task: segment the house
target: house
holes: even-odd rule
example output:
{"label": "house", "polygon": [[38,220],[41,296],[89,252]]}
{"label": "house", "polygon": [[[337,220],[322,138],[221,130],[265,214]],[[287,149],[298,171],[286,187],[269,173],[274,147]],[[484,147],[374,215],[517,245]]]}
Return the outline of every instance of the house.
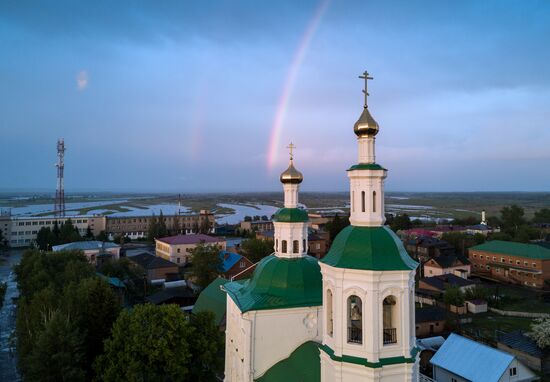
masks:
{"label": "house", "polygon": [[241,231],[256,232],[271,231],[274,229],[273,222],[270,220],[257,220],[253,221],[242,221],[240,224],[240,229]]}
{"label": "house", "polygon": [[452,333],[429,362],[433,365],[433,379],[437,382],[496,382],[505,381],[524,382],[538,380],[537,376],[513,355]]}
{"label": "house", "polygon": [[224,238],[216,237],[203,234],[191,234],[187,235],[179,235],[155,239],[156,249],[156,256],[161,257],[167,260],[182,266],[188,263],[192,250],[201,244],[218,246],[222,250],[226,250],[226,242]]}
{"label": "house", "polygon": [[507,352],[517,357],[517,359],[533,370],[541,371],[544,375],[550,373],[550,351],[541,349],[536,342],[520,330],[516,330],[509,333],[499,333],[497,337],[497,348]]}
{"label": "house", "polygon": [[482,313],[484,313],[488,311],[488,305],[486,300],[480,299],[475,299],[471,300],[468,300],[465,302],[467,307],[468,312],[475,314]]}
{"label": "house", "polygon": [[447,274],[443,275],[435,276],[423,278],[419,280],[419,289],[444,293],[447,288],[451,286],[453,287],[457,287],[464,292],[468,289],[475,286],[474,282],[452,274]]}
{"label": "house", "polygon": [[419,237],[411,239],[405,241],[405,246],[408,252],[414,257],[424,262],[430,259],[441,255],[453,253],[455,252],[454,248],[448,243],[435,237],[425,236],[419,236]]}
{"label": "house", "polygon": [[129,260],[145,269],[147,280],[150,282],[154,280],[168,280],[176,278],[179,273],[179,267],[173,263],[160,257],[155,256],[148,253],[142,253],[137,255],[128,257]]}
{"label": "house", "polygon": [[442,334],[445,330],[446,312],[443,308],[436,306],[429,306],[422,308],[416,308],[415,312],[416,318],[416,337],[422,337],[433,336],[438,334]]}
{"label": "house", "polygon": [[195,294],[193,290],[187,286],[180,286],[174,287],[166,288],[154,294],[147,297],[146,300],[154,305],[175,304],[181,307],[191,306],[194,305],[197,299]]}
{"label": "house", "polygon": [[472,265],[472,273],[502,282],[507,283],[512,283],[542,289],[546,279],[550,279],[550,249],[540,245],[493,240],[476,246],[469,248],[469,259]]}
{"label": "house", "polygon": [[322,231],[318,231],[316,232],[312,232],[308,234],[308,254],[319,259],[323,258],[326,254],[328,252],[330,239],[330,233]]}
{"label": "house", "polygon": [[438,256],[430,259],[424,263],[423,268],[425,277],[437,276],[447,274],[454,274],[461,277],[466,278],[470,275],[471,265],[467,259],[458,257],[455,253]]}
{"label": "house", "polygon": [[222,271],[224,278],[230,280],[237,275],[244,272],[247,269],[251,267],[253,263],[245,257],[239,254],[226,251],[220,251],[220,257],[222,261]]}
{"label": "house", "polygon": [[95,265],[99,265],[104,261],[108,259],[119,259],[121,246],[113,243],[98,241],[81,241],[53,246],[51,251],[57,252],[67,250],[81,250],[91,263]]}

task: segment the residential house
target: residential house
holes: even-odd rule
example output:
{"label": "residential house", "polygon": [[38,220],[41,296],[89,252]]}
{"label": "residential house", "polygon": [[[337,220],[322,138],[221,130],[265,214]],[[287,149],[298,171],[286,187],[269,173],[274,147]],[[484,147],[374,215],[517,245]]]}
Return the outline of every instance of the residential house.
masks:
{"label": "residential house", "polygon": [[241,231],[256,232],[271,231],[274,229],[273,222],[270,220],[257,220],[253,221],[242,221],[240,224],[240,229]]}
{"label": "residential house", "polygon": [[439,335],[445,332],[446,312],[443,308],[436,306],[430,306],[422,308],[416,308],[415,312],[416,320],[416,337],[419,338],[437,335]]}
{"label": "residential house", "polygon": [[550,249],[540,245],[494,240],[469,248],[469,259],[472,265],[472,273],[481,276],[507,283],[519,284],[542,289],[545,285],[545,280],[550,279]]}
{"label": "residential house", "polygon": [[329,250],[330,238],[330,233],[322,231],[318,231],[316,232],[312,232],[308,234],[308,254],[319,259],[323,258]]}
{"label": "residential house", "polygon": [[444,293],[447,288],[451,287],[457,287],[464,292],[468,289],[474,287],[475,283],[473,281],[451,274],[443,275],[428,277],[420,279],[419,282],[418,288],[422,290],[435,291],[435,292]]}
{"label": "residential house", "polygon": [[180,286],[174,287],[166,288],[154,294],[147,297],[146,300],[151,303],[156,305],[173,304],[183,307],[193,306],[196,302],[197,298],[193,290],[187,286]]}
{"label": "residential house", "polygon": [[91,263],[95,265],[99,265],[106,260],[111,259],[119,259],[121,246],[110,242],[92,241],[81,241],[53,246],[51,251],[57,252],[67,250],[81,250]]}
{"label": "residential house", "polygon": [[533,339],[529,337],[521,330],[517,330],[509,333],[504,333],[502,332],[498,334],[497,345],[498,348],[517,357],[517,359],[530,368],[541,372],[544,374],[550,374],[550,350],[541,349]]}
{"label": "residential house", "polygon": [[482,299],[474,299],[472,300],[466,300],[465,302],[467,309],[468,312],[475,314],[484,313],[488,311],[488,304],[486,300]]}
{"label": "residential house", "polygon": [[437,382],[499,382],[504,381],[525,382],[537,380],[537,376],[513,355],[452,333],[431,359],[430,361],[433,366],[433,379]]}
{"label": "residential house", "polygon": [[471,269],[470,262],[465,258],[459,257],[453,253],[442,255],[430,259],[423,264],[423,275],[426,277],[437,276],[447,274],[454,274],[458,276],[466,278],[470,275]]}
{"label": "residential house", "polygon": [[201,244],[218,246],[222,250],[226,250],[226,242],[224,238],[216,237],[203,234],[190,234],[188,235],[179,235],[155,239],[156,249],[156,256],[161,257],[167,260],[182,266],[190,262],[190,255],[194,248]]}
{"label": "residential house", "polygon": [[147,279],[150,283],[154,280],[171,280],[179,278],[179,269],[178,265],[163,258],[147,253],[142,253],[137,255],[128,257],[129,260],[145,269]]}
{"label": "residential house", "polygon": [[425,262],[432,258],[447,254],[454,253],[455,251],[453,247],[447,242],[434,237],[426,236],[421,236],[416,238],[410,239],[405,241],[405,246],[409,254],[420,261]]}
{"label": "residential house", "polygon": [[220,251],[220,257],[222,261],[222,271],[224,279],[232,280],[236,275],[241,274],[247,269],[251,267],[253,264],[250,260],[243,256],[239,254],[226,251]]}

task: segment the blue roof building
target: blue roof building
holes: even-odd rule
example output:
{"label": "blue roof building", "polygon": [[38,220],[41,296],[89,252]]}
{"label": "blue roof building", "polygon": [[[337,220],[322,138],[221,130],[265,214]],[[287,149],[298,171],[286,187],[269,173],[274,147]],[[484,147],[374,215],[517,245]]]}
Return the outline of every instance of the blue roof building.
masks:
{"label": "blue roof building", "polygon": [[438,382],[494,382],[509,381],[520,382],[533,381],[539,379],[536,375],[519,361],[512,355],[466,338],[453,333],[447,339],[430,361],[433,366],[433,379]]}

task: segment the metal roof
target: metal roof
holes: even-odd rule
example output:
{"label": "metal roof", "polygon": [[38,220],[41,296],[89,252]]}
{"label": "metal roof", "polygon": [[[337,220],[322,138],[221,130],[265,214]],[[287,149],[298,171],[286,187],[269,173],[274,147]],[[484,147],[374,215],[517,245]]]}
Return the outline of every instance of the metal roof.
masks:
{"label": "metal roof", "polygon": [[222,272],[226,272],[238,262],[242,257],[241,255],[227,251],[220,251],[219,255],[221,259],[222,263]]}
{"label": "metal roof", "polygon": [[542,349],[538,347],[537,343],[532,339],[528,337],[520,330],[516,330],[509,333],[501,333],[498,337],[498,342],[502,343],[512,348],[534,356],[539,358],[544,356],[544,353]]}
{"label": "metal roof", "polygon": [[225,242],[225,239],[220,237],[215,237],[203,234],[190,234],[186,235],[179,235],[160,238],[156,239],[156,240],[164,243],[173,245],[186,244],[212,243]]}
{"label": "metal roof", "polygon": [[497,382],[500,378],[507,370],[510,364],[514,360],[514,356],[466,338],[456,334],[452,333],[432,358],[430,362],[434,365],[447,370],[470,381],[478,382]]}
{"label": "metal roof", "polygon": [[550,259],[550,249],[540,245],[504,241],[496,240],[492,240],[470,248],[470,250],[476,250],[519,257],[525,258],[546,260]]}
{"label": "metal roof", "polygon": [[64,244],[53,246],[52,249],[53,251],[70,250],[92,250],[96,249],[98,250],[114,248],[119,248],[120,246],[116,244],[108,242],[94,241],[78,241],[80,242],[75,242]]}

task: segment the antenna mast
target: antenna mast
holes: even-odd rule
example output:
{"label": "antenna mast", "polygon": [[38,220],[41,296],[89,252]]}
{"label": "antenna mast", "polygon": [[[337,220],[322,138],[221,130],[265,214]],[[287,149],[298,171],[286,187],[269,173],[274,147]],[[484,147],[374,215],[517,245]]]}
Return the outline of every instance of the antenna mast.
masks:
{"label": "antenna mast", "polygon": [[57,140],[57,158],[58,158],[56,166],[57,168],[57,183],[55,201],[54,212],[55,216],[65,217],[65,207],[64,184],[64,154],[65,150],[64,139],[62,138]]}

